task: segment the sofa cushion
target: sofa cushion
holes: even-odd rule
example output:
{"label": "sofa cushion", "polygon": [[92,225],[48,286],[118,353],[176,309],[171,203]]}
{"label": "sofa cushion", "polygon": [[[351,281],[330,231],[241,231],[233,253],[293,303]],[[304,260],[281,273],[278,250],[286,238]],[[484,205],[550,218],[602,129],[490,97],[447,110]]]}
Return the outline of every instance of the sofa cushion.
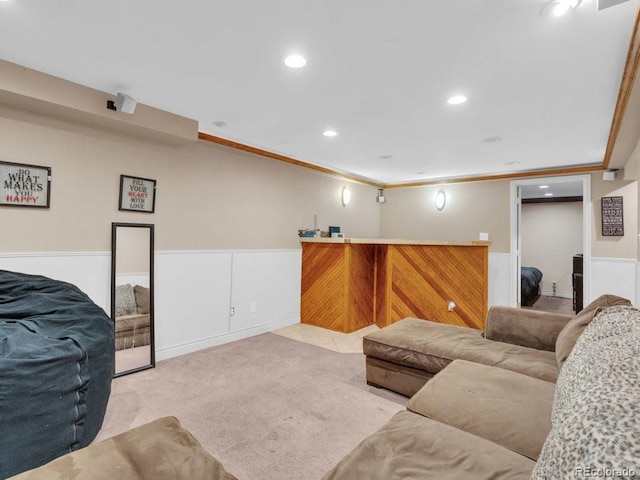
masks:
{"label": "sofa cushion", "polygon": [[640,412],[640,311],[630,306],[615,306],[606,309],[596,316],[576,342],[574,349],[561,370],[557,384],[552,414],[552,429],[544,444],[532,479],[546,479],[583,477],[632,478],[640,474]]}
{"label": "sofa cushion", "polygon": [[528,309],[494,305],[488,311],[485,332],[485,338],[506,343],[543,350],[554,351],[557,339],[559,333],[574,316]]}
{"label": "sofa cushion", "polygon": [[436,373],[440,371],[455,359],[461,359],[473,362],[496,366],[548,381],[555,382],[558,372],[558,368],[554,353],[490,340],[483,338],[482,331],[473,329],[412,318],[407,318],[363,337],[363,348],[365,355],[398,364]]}
{"label": "sofa cushion", "polygon": [[508,449],[536,460],[551,428],[551,413],[555,384],[500,368],[455,359],[451,364],[435,376],[410,400],[407,408],[412,411],[494,442]]}
{"label": "sofa cushion", "polygon": [[613,295],[602,295],[592,302],[580,312],[571,319],[567,324],[559,333],[556,343],[556,357],[559,369],[561,368],[572,350],[578,338],[600,310],[602,308],[617,305],[632,305],[629,300]]}
{"label": "sofa cushion", "polygon": [[528,479],[534,466],[534,461],[510,451],[496,444],[455,428],[408,411],[400,411],[378,431],[368,437],[346,456],[325,476],[323,480],[370,480],[374,479],[387,480],[428,479],[439,480],[475,480],[479,479],[508,480]]}
{"label": "sofa cushion", "polygon": [[138,314],[150,314],[150,291],[148,288],[138,285],[134,285],[133,290]]}
{"label": "sofa cushion", "polygon": [[91,480],[99,479],[156,480],[187,480],[200,479],[223,480],[235,480],[234,476],[226,472],[220,462],[206,452],[195,438],[173,417],[164,417],[121,434],[59,458],[43,466],[11,478],[11,480]]}

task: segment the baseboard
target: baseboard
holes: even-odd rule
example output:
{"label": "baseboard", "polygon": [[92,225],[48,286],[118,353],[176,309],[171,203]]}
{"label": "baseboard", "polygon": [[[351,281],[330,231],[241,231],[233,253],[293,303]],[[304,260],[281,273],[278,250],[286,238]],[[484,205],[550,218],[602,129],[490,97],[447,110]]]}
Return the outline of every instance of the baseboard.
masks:
{"label": "baseboard", "polygon": [[562,298],[573,299],[573,293],[571,292],[557,292],[554,294],[552,290],[541,290],[541,295],[545,296]]}
{"label": "baseboard", "polygon": [[191,353],[207,348],[213,347],[265,333],[288,326],[300,323],[300,316],[267,324],[223,334],[178,345],[156,349],[156,360],[160,361],[186,354]]}

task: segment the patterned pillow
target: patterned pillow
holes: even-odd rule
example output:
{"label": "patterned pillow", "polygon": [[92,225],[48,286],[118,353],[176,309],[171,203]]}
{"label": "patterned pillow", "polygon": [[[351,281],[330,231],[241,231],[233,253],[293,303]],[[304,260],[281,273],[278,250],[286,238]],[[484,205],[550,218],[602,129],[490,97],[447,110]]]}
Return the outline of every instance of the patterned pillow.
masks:
{"label": "patterned pillow", "polygon": [[640,310],[630,306],[616,306],[603,309],[586,328],[577,341],[571,355],[564,365],[557,380],[552,416],[552,429],[546,440],[532,475],[531,479],[562,479],[587,477],[626,478],[640,476],[640,369]]}
{"label": "patterned pillow", "polygon": [[555,349],[558,367],[561,368],[571,352],[578,338],[600,310],[603,307],[607,307],[617,305],[631,305],[630,301],[621,297],[606,294],[608,295],[602,295],[592,302],[566,324],[557,337]]}
{"label": "patterned pillow", "polygon": [[118,317],[137,313],[137,308],[133,288],[130,284],[116,286],[115,298],[116,316]]}

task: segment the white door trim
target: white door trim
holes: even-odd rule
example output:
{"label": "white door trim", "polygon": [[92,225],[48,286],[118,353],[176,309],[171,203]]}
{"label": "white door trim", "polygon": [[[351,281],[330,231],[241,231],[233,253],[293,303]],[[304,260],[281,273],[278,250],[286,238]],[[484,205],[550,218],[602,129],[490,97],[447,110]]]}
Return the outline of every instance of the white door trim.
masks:
{"label": "white door trim", "polygon": [[511,272],[511,306],[518,306],[518,287],[520,283],[520,276],[518,271],[519,257],[518,245],[520,244],[518,222],[518,187],[528,185],[561,183],[569,181],[582,181],[583,211],[583,253],[584,257],[583,264],[583,302],[586,306],[591,300],[590,264],[591,254],[591,210],[592,206],[591,197],[591,176],[587,174],[577,175],[523,179],[514,180],[510,181],[510,240]]}

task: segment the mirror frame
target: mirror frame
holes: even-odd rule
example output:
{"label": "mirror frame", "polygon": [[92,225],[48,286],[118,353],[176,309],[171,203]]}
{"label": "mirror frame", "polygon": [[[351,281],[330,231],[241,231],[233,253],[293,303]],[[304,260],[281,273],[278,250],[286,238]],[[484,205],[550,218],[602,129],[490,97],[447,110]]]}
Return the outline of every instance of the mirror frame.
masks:
{"label": "mirror frame", "polygon": [[155,367],[155,342],[154,289],[154,224],[134,223],[112,222],[112,235],[111,242],[112,246],[111,257],[111,317],[114,324],[114,341],[115,343],[116,301],[115,297],[116,285],[116,263],[117,241],[117,232],[119,227],[136,228],[144,228],[149,229],[149,303],[150,301],[149,309],[150,359],[150,363],[137,367],[119,372],[114,372],[114,378]]}

